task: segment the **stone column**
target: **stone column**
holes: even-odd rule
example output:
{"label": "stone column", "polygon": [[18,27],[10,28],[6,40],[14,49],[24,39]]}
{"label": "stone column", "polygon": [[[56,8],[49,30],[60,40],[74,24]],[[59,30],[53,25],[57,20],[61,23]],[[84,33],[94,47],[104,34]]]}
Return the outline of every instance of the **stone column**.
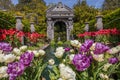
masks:
{"label": "stone column", "polygon": [[[16,30],[18,31],[22,31],[23,30],[22,17],[23,16],[16,16]],[[22,36],[21,39],[22,39],[21,44],[24,45],[24,36]]]}
{"label": "stone column", "polygon": [[34,22],[30,22],[30,27],[31,33],[35,32]]}
{"label": "stone column", "polygon": [[89,22],[85,22],[85,29],[84,27],[85,32],[88,32],[89,30]]}
{"label": "stone column", "polygon": [[22,16],[16,16],[16,30],[18,31],[22,31],[23,29],[23,25],[21,21],[22,21]]}
{"label": "stone column", "polygon": [[68,22],[70,30],[74,29],[73,28],[73,19],[71,18],[67,19],[70,20]]}
{"label": "stone column", "polygon": [[50,19],[52,18],[48,18],[47,23],[47,38],[51,39],[50,40],[54,39],[54,31],[52,27],[52,22],[54,22]]}
{"label": "stone column", "polygon": [[73,30],[73,22],[72,18],[70,18],[68,19],[67,32],[67,40],[70,40],[71,31]]}
{"label": "stone column", "polygon": [[67,34],[67,41],[71,40],[70,39],[70,29],[67,25],[67,32],[66,30]]}
{"label": "stone column", "polygon": [[54,38],[54,24],[52,20],[51,27],[51,40],[55,39]]}
{"label": "stone column", "polygon": [[97,17],[96,15],[97,23],[96,24],[97,30],[99,30],[103,29],[103,24],[102,19],[102,15],[98,15]]}

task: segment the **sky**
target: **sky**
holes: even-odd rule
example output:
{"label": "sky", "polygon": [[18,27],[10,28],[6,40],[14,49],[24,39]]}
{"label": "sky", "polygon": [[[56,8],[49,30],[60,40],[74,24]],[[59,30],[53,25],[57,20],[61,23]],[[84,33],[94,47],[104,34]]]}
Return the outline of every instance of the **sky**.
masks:
{"label": "sky", "polygon": [[[76,2],[77,4],[77,0],[43,0],[45,1],[47,5],[51,3],[56,3],[61,2],[66,5],[72,8],[72,7]],[[86,0],[88,5],[93,6],[96,8],[100,8],[102,5],[104,1],[105,0]],[[16,4],[18,3],[18,0],[12,0],[13,3]]]}

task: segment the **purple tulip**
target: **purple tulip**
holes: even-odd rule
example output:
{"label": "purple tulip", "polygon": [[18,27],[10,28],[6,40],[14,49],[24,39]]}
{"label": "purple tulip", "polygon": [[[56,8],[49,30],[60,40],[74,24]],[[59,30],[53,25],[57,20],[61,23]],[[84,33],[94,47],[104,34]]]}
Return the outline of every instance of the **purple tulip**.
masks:
{"label": "purple tulip", "polygon": [[118,58],[114,57],[112,58],[110,58],[109,61],[110,64],[114,64],[118,62],[119,61]]}
{"label": "purple tulip", "polygon": [[32,60],[34,57],[34,56],[33,52],[26,52],[20,56],[20,62],[26,66],[29,66],[32,61]]}
{"label": "purple tulip", "polygon": [[23,73],[25,68],[23,64],[19,62],[15,62],[13,63],[9,63],[8,66],[7,72],[9,75],[9,80],[15,80],[17,76],[19,76]]}
{"label": "purple tulip", "polygon": [[95,47],[94,54],[101,54],[107,51],[108,49],[109,51],[109,47],[101,43],[96,43]]}
{"label": "purple tulip", "polygon": [[85,44],[84,42],[80,48],[80,52],[88,52],[93,43],[94,43],[93,40],[89,40],[89,39],[85,41]]}
{"label": "purple tulip", "polygon": [[72,62],[74,66],[75,66],[78,71],[84,71],[85,70],[90,66],[91,60],[92,59],[88,58],[90,57],[85,54],[76,54],[74,57]]}
{"label": "purple tulip", "polygon": [[65,50],[66,52],[70,51],[70,48],[65,48]]}
{"label": "purple tulip", "polygon": [[5,52],[10,52],[12,49],[11,45],[9,43],[1,42],[0,43],[0,50],[3,50]]}

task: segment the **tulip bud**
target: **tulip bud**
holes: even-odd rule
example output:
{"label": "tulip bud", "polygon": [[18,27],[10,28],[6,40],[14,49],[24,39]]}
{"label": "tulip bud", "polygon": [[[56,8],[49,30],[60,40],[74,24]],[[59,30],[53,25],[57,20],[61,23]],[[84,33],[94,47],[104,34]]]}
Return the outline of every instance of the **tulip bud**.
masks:
{"label": "tulip bud", "polygon": [[55,62],[54,59],[51,59],[48,61],[49,65],[54,65]]}

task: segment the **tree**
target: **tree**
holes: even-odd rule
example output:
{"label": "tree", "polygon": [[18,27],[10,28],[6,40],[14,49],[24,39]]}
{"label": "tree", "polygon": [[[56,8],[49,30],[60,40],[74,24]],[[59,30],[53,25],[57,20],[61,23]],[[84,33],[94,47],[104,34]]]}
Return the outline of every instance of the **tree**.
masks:
{"label": "tree", "polygon": [[88,6],[86,2],[86,0],[82,0],[79,5],[77,3],[74,7],[74,16],[75,14],[74,21],[74,28],[73,32],[76,36],[78,33],[82,33],[84,30],[84,26],[83,26],[85,22],[89,22],[90,20],[95,19],[95,17],[97,14],[98,10],[93,7]]}
{"label": "tree", "polygon": [[30,20],[31,16],[35,18],[31,18],[35,20],[33,21],[38,24],[36,25],[37,27],[36,26],[37,29],[36,30],[40,32],[44,32],[45,34],[46,30],[46,27],[45,29],[46,25],[45,18],[46,20],[46,14],[45,16],[46,10],[47,8],[45,3],[44,0],[19,0],[19,2],[16,6],[16,11],[21,11],[19,12],[24,13],[25,18],[29,20],[30,23]]}
{"label": "tree", "polygon": [[103,10],[116,10],[114,9],[120,8],[120,0],[105,0],[102,7]]}
{"label": "tree", "polygon": [[11,0],[0,0],[0,9],[5,10],[7,10],[12,9],[14,5],[13,5]]}

